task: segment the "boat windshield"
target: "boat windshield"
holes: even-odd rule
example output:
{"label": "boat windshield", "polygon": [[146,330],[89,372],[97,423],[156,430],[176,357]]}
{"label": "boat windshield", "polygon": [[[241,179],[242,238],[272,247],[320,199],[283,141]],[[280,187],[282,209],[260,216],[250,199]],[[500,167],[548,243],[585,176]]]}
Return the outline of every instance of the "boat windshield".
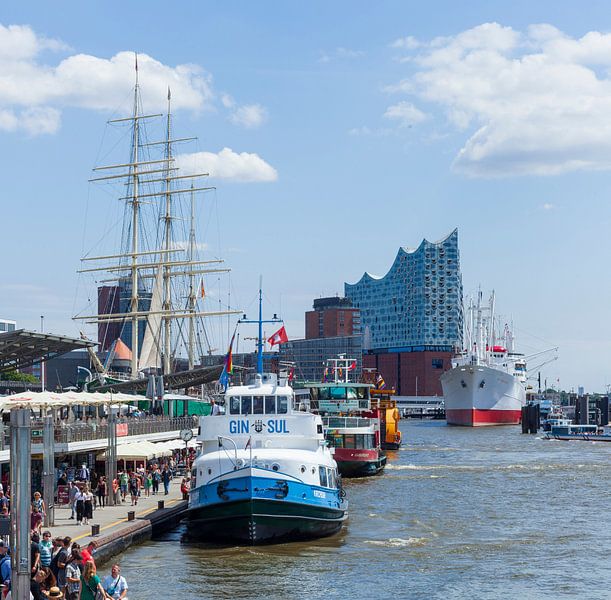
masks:
{"label": "boat windshield", "polygon": [[287,414],[289,410],[289,402],[290,398],[287,396],[277,396],[269,395],[267,396],[230,396],[228,401],[229,407],[229,414],[235,415],[266,414]]}

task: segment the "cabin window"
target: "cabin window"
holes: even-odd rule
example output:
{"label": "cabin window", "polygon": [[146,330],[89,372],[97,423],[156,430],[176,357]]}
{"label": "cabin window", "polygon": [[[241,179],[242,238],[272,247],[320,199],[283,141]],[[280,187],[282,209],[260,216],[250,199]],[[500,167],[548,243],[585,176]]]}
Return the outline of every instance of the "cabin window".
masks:
{"label": "cabin window", "polygon": [[263,414],[264,404],[264,397],[260,396],[254,396],[253,399],[253,414]]}
{"label": "cabin window", "polygon": [[345,399],[346,397],[346,388],[344,387],[332,387],[334,388],[329,388],[331,396],[331,399],[335,400],[336,399]]}
{"label": "cabin window", "polygon": [[229,404],[230,414],[239,414],[240,412],[240,397],[235,396],[231,396],[230,399]]}
{"label": "cabin window", "polygon": [[346,395],[347,399],[356,399],[357,397],[357,392],[356,388],[351,387],[347,387],[349,388],[346,388]]}
{"label": "cabin window", "polygon": [[323,400],[330,400],[331,398],[330,388],[326,387],[324,388],[318,388],[318,399]]}
{"label": "cabin window", "polygon": [[333,469],[329,469],[328,472],[328,487],[333,488],[337,487],[336,486],[335,476],[335,472]]}
{"label": "cabin window", "polygon": [[358,399],[368,399],[368,388],[362,387],[356,388],[356,390]]}
{"label": "cabin window", "polygon": [[265,396],[265,413],[268,414],[275,414],[276,412],[276,408],[275,397],[273,396]]}
{"label": "cabin window", "polygon": [[355,438],[355,443],[356,449],[365,449],[365,435],[356,435]]}
{"label": "cabin window", "polygon": [[344,435],[344,448],[353,449],[357,448],[356,447],[355,435],[353,434],[348,434]]}
{"label": "cabin window", "polygon": [[252,397],[250,396],[245,396],[241,398],[241,414],[244,415],[252,414]]}
{"label": "cabin window", "polygon": [[372,449],[374,448],[374,444],[375,436],[371,434],[368,434],[364,436],[365,444],[365,449]]}
{"label": "cabin window", "polygon": [[320,485],[323,487],[327,487],[328,485],[327,471],[326,467],[322,466],[319,466],[319,471]]}
{"label": "cabin window", "polygon": [[288,397],[284,396],[279,396],[277,399],[277,413],[280,414],[287,414],[288,412]]}

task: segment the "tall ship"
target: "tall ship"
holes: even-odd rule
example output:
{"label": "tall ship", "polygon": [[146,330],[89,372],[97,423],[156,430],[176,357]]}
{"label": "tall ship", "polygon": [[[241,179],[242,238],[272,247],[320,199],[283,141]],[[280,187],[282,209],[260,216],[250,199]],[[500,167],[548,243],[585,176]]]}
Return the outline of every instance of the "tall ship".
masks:
{"label": "tall ship", "polygon": [[346,477],[360,477],[380,474],[388,460],[381,447],[380,424],[380,417],[377,409],[372,408],[371,391],[374,385],[366,383],[349,382],[349,375],[356,367],[356,360],[341,356],[336,359],[329,359],[326,365],[322,383],[313,383],[308,385],[310,410],[321,415],[327,442],[333,450],[340,474]]}
{"label": "tall ship", "polygon": [[[99,352],[89,351],[93,368],[83,385],[91,391],[121,391],[141,393],[160,400],[168,389],[192,389],[217,379],[221,370],[216,367],[196,367],[203,355],[211,352],[209,337],[210,327],[204,327],[205,319],[242,312],[225,307],[210,311],[205,310],[205,276],[230,271],[221,265],[222,259],[203,260],[196,238],[196,207],[204,193],[215,188],[205,185],[206,173],[183,172],[175,155],[175,146],[197,139],[174,136],[171,91],[167,90],[167,114],[147,114],[142,111],[136,57],[132,115],[109,121],[109,126],[123,132],[130,141],[129,151],[115,162],[95,167],[91,181],[123,205],[122,214],[107,218],[116,224],[101,235],[99,225],[89,238],[93,249],[81,259],[83,267],[78,271],[86,282],[81,288],[97,287],[97,300],[72,318],[97,328]],[[114,238],[117,245],[99,252],[98,246]]]}
{"label": "tall ship", "polygon": [[524,355],[514,351],[513,335],[508,326],[504,326],[502,335],[496,335],[494,314],[495,302],[494,291],[491,295],[488,304],[484,305],[481,291],[479,291],[476,302],[471,301],[468,308],[464,351],[454,358],[452,368],[444,373],[441,377],[447,424],[452,425],[471,426],[512,425],[519,424],[521,417],[521,409],[526,400],[526,361]]}
{"label": "tall ship", "polygon": [[254,544],[279,542],[328,536],[338,532],[347,516],[347,507],[336,463],[326,443],[321,416],[296,408],[293,390],[287,380],[281,379],[275,374],[263,373],[261,299],[259,295],[259,326],[257,370],[244,385],[228,386],[225,393],[225,414],[202,417],[200,423],[201,452],[194,462],[187,515],[188,536],[205,540]]}

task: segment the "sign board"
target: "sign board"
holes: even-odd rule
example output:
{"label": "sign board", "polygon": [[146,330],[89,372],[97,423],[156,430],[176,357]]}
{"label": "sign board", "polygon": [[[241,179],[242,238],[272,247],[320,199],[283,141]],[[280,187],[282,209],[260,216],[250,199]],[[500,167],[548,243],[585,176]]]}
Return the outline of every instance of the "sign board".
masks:
{"label": "sign board", "polygon": [[65,505],[69,503],[69,486],[65,485],[58,485],[57,491],[58,501],[59,505]]}
{"label": "sign board", "polygon": [[31,437],[34,438],[39,437],[43,437],[43,430],[33,430],[35,429],[31,430]]}
{"label": "sign board", "polygon": [[117,424],[116,425],[116,433],[117,437],[121,437],[129,435],[128,434],[128,424],[126,423],[119,423]]}

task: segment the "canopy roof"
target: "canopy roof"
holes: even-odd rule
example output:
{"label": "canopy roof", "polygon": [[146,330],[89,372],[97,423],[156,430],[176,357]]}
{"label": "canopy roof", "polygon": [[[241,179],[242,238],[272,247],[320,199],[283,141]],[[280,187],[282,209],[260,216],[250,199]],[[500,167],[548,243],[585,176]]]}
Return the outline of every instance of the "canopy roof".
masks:
{"label": "canopy roof", "polygon": [[32,332],[21,329],[0,334],[0,372],[30,366],[38,362],[45,361],[77,349],[84,349],[95,346],[95,343],[87,340],[71,338],[63,336]]}
{"label": "canopy roof", "polygon": [[116,393],[103,393],[69,392],[58,393],[46,391],[42,392],[35,392],[28,391],[8,396],[0,396],[0,411],[9,410],[12,408],[29,408],[36,410],[43,408],[48,408],[78,405],[117,405],[129,403],[133,403],[146,399],[141,396],[128,394]]}
{"label": "canopy roof", "polygon": [[[171,456],[171,451],[160,447],[162,444],[156,444],[146,441],[139,441],[130,443],[118,445],[116,456],[118,460],[147,460],[156,457]],[[98,455],[98,459],[106,459],[106,452],[101,453],[103,454]]]}

